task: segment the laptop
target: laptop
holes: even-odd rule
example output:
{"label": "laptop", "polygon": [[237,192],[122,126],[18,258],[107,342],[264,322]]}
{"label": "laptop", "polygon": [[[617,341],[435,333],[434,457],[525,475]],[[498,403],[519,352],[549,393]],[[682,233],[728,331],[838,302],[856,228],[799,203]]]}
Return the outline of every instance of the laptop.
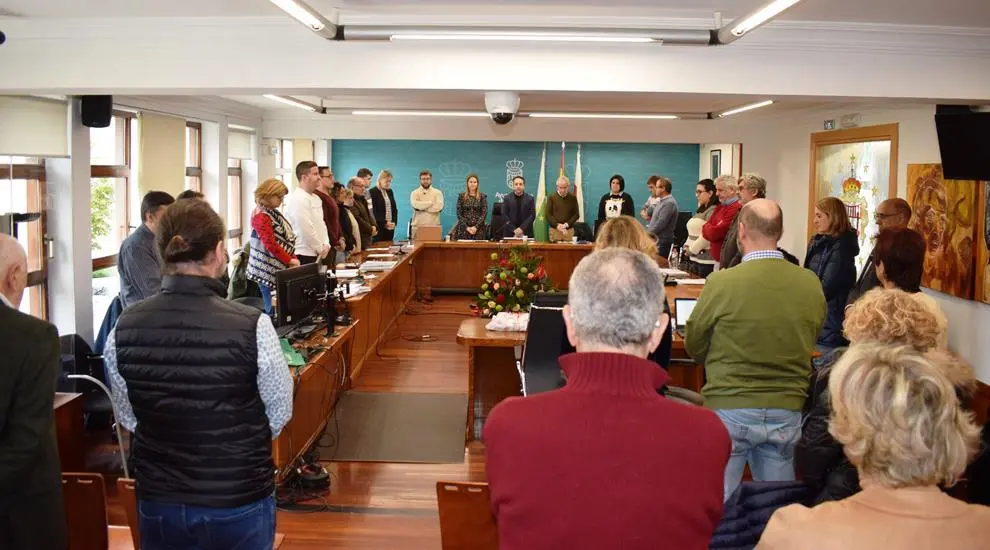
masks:
{"label": "laptop", "polygon": [[675,298],[674,303],[674,331],[682,338],[684,338],[684,330],[693,310],[696,305],[698,300],[695,298]]}

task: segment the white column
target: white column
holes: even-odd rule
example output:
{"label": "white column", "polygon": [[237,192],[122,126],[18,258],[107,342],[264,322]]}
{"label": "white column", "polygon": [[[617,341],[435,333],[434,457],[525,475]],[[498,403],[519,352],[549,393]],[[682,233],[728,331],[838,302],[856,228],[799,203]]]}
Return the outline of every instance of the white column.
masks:
{"label": "white column", "polygon": [[50,319],[58,328],[60,334],[78,334],[91,344],[94,340],[92,269],[90,233],[91,229],[90,212],[90,129],[82,125],[79,99],[73,99],[68,102],[69,115],[68,120],[69,158],[47,159],[46,164],[46,179],[49,198],[48,225],[49,234],[54,240],[54,257],[48,265],[48,294]]}
{"label": "white column", "polygon": [[220,117],[218,123],[204,122],[202,128],[202,190],[207,200],[226,222],[227,201],[228,125],[226,117]]}
{"label": "white column", "polygon": [[259,162],[256,160],[242,160],[241,164],[242,170],[241,182],[242,212],[242,245],[248,242],[250,238],[251,228],[251,215],[255,207],[254,193],[256,189],[261,182],[259,171]]}

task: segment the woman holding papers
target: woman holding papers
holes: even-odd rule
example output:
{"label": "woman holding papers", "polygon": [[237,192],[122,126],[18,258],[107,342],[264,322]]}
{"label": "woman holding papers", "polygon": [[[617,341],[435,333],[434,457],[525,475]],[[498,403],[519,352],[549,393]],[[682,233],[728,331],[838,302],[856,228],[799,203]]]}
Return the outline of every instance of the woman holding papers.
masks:
{"label": "woman holding papers", "polygon": [[451,231],[452,238],[456,240],[486,240],[487,230],[487,221],[488,208],[486,195],[480,192],[479,180],[477,175],[472,173],[467,176],[465,191],[458,195],[456,207],[457,223]]}

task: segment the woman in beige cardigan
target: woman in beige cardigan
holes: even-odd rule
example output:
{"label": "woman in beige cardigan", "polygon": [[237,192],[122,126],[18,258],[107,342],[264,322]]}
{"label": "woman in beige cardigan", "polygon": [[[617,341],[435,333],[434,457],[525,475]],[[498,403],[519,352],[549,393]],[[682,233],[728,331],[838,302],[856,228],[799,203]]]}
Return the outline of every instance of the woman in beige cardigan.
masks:
{"label": "woman in beige cardigan", "polygon": [[773,515],[756,550],[834,550],[923,549],[981,550],[990,548],[990,508],[967,504],[943,493],[938,485],[952,486],[963,473],[976,448],[980,433],[971,414],[960,409],[956,392],[941,363],[952,360],[940,351],[924,355],[910,347],[869,343],[852,345],[833,368],[828,384],[833,408],[829,428],[859,472],[862,491],[844,500],[825,503],[809,509],[801,505],[786,506]]}

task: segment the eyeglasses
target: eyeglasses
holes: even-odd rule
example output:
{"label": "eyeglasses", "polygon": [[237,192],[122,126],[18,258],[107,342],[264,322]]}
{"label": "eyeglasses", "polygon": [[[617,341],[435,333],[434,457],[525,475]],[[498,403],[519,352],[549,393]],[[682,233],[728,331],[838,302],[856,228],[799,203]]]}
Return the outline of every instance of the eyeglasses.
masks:
{"label": "eyeglasses", "polygon": [[874,219],[877,223],[887,218],[895,216],[897,214],[886,214],[878,212],[877,211],[874,215]]}

